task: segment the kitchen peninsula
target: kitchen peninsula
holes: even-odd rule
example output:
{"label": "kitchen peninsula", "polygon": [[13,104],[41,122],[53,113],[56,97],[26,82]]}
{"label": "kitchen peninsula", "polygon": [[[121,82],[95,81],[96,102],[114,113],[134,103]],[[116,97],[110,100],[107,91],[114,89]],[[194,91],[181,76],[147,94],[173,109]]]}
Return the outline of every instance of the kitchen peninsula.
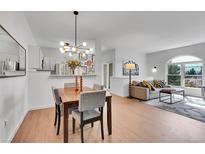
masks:
{"label": "kitchen peninsula", "polygon": [[[46,71],[40,70],[42,71],[30,70],[28,73],[28,88],[33,89],[27,94],[29,95],[30,107],[32,109],[39,109],[44,103],[44,108],[49,107],[53,107],[54,105],[52,98],[51,87],[51,86],[55,86],[56,88],[65,86],[64,85],[64,83],[68,83],[75,82],[75,75],[61,75],[51,74],[51,72],[47,70]],[[94,75],[83,75],[83,86],[92,87],[93,85],[93,83],[95,83],[98,81],[99,77],[99,75],[92,74]],[[49,91],[50,93],[47,92]]]}

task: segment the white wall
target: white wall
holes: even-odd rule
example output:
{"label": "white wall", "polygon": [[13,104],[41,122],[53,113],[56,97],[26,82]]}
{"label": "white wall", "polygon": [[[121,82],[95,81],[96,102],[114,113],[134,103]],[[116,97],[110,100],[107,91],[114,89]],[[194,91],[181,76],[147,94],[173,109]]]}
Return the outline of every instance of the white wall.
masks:
{"label": "white wall", "polygon": [[[204,64],[205,58],[205,44],[199,44],[195,45],[184,47],[173,49],[162,51],[154,53],[147,54],[147,72],[148,76],[153,76],[155,80],[156,79],[161,79],[166,80],[166,64],[168,60],[174,57],[179,56],[186,55],[190,55],[195,56],[202,59],[202,60]],[[196,96],[200,96],[200,89],[195,89],[191,88],[190,90],[189,88],[185,91],[187,95],[188,94]],[[157,73],[152,73],[152,68],[155,66],[157,66]],[[204,74],[205,76],[205,65],[203,68],[203,79],[205,79]]]}
{"label": "white wall", "polygon": [[115,76],[115,49],[108,49],[110,50],[103,51],[102,54],[102,64],[107,63],[109,64],[110,63],[114,64],[113,65],[113,76]]}
{"label": "white wall", "polygon": [[[27,76],[23,76],[25,77],[20,77],[8,78],[0,79],[0,142],[8,142],[12,139],[20,124],[28,110],[27,95]],[[19,42],[24,48],[28,49],[28,45],[31,44],[35,44],[35,40],[34,40],[28,24],[22,12],[0,12],[0,24]],[[8,126],[4,127],[4,120],[8,120],[7,125]]]}
{"label": "white wall", "polygon": [[101,41],[97,40],[95,40],[95,67],[96,79],[96,83],[100,84],[101,82],[101,72],[102,58],[101,45]]}
{"label": "white wall", "polygon": [[38,46],[32,46],[30,45],[28,49],[28,68],[41,68],[40,63],[41,65],[40,58],[40,47]]}
{"label": "white wall", "polygon": [[114,61],[115,59],[114,70],[115,70],[114,74],[115,74],[111,79],[111,84],[110,88],[111,92],[124,97],[124,96],[128,96],[128,82],[129,84],[128,76],[123,76],[122,71],[123,71],[122,69],[123,61],[127,61],[131,60],[136,62],[139,66],[139,76],[132,76],[132,79],[135,80],[141,80],[146,79],[148,78],[146,72],[147,74],[146,67],[146,54],[138,52],[137,49],[121,48],[116,48],[114,57],[115,56]]}
{"label": "white wall", "polygon": [[[73,83],[75,82],[75,78],[73,77],[49,77],[50,73],[51,72],[38,71],[32,72],[30,71],[28,76],[29,80],[28,81],[29,97],[28,101],[29,103],[29,110],[39,109],[43,108],[52,107],[54,106],[54,101],[51,90],[51,86],[62,88],[64,87],[64,83]],[[88,76],[83,78],[83,86],[92,87],[94,82],[95,84],[96,82],[96,76]]]}
{"label": "white wall", "polygon": [[122,67],[123,63],[121,62],[126,61],[132,60],[135,61],[139,66],[139,76],[136,76],[136,78],[146,77],[146,54],[138,52],[137,49],[131,49],[127,48],[123,49],[122,48],[118,48],[116,49],[115,60],[116,61],[115,68],[115,76],[119,77],[123,76],[122,71]]}

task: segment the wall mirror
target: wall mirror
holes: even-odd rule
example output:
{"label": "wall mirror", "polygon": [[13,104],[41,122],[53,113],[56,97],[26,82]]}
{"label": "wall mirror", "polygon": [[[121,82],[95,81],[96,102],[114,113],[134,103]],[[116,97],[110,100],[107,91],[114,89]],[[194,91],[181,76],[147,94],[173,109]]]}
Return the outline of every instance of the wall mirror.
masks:
{"label": "wall mirror", "polygon": [[26,50],[0,25],[0,78],[11,77],[23,76],[26,75]]}

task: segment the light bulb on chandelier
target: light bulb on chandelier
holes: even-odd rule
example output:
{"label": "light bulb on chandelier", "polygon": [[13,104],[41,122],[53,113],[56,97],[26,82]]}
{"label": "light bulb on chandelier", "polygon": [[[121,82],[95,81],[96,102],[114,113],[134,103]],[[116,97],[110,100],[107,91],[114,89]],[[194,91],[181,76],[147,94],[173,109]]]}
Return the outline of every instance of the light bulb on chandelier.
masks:
{"label": "light bulb on chandelier", "polygon": [[72,53],[70,51],[68,55],[71,57],[72,55]]}
{"label": "light bulb on chandelier", "polygon": [[83,46],[86,47],[87,45],[87,43],[85,42],[83,42]]}
{"label": "light bulb on chandelier", "polygon": [[77,48],[73,47],[72,50],[74,52],[78,51],[77,50]]}
{"label": "light bulb on chandelier", "polygon": [[64,42],[62,40],[59,44],[62,46],[64,46]]}
{"label": "light bulb on chandelier", "polygon": [[83,57],[87,56],[86,55],[83,51],[82,56]]}
{"label": "light bulb on chandelier", "polygon": [[88,54],[90,53],[90,50],[86,50],[85,53]]}
{"label": "light bulb on chandelier", "polygon": [[63,48],[59,48],[61,53],[65,53],[65,50]]}

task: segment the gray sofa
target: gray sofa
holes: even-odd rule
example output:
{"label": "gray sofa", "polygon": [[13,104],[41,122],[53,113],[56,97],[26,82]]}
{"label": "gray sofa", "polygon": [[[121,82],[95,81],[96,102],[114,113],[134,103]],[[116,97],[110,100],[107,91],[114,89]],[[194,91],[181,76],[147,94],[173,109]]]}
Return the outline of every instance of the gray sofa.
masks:
{"label": "gray sofa", "polygon": [[[148,89],[150,88],[144,87],[133,85],[131,87],[131,96],[138,99],[143,100],[147,100],[159,98],[159,91],[162,89],[164,88],[156,88],[155,86],[155,90],[152,91]],[[165,88],[170,88],[170,86],[166,86]]]}

